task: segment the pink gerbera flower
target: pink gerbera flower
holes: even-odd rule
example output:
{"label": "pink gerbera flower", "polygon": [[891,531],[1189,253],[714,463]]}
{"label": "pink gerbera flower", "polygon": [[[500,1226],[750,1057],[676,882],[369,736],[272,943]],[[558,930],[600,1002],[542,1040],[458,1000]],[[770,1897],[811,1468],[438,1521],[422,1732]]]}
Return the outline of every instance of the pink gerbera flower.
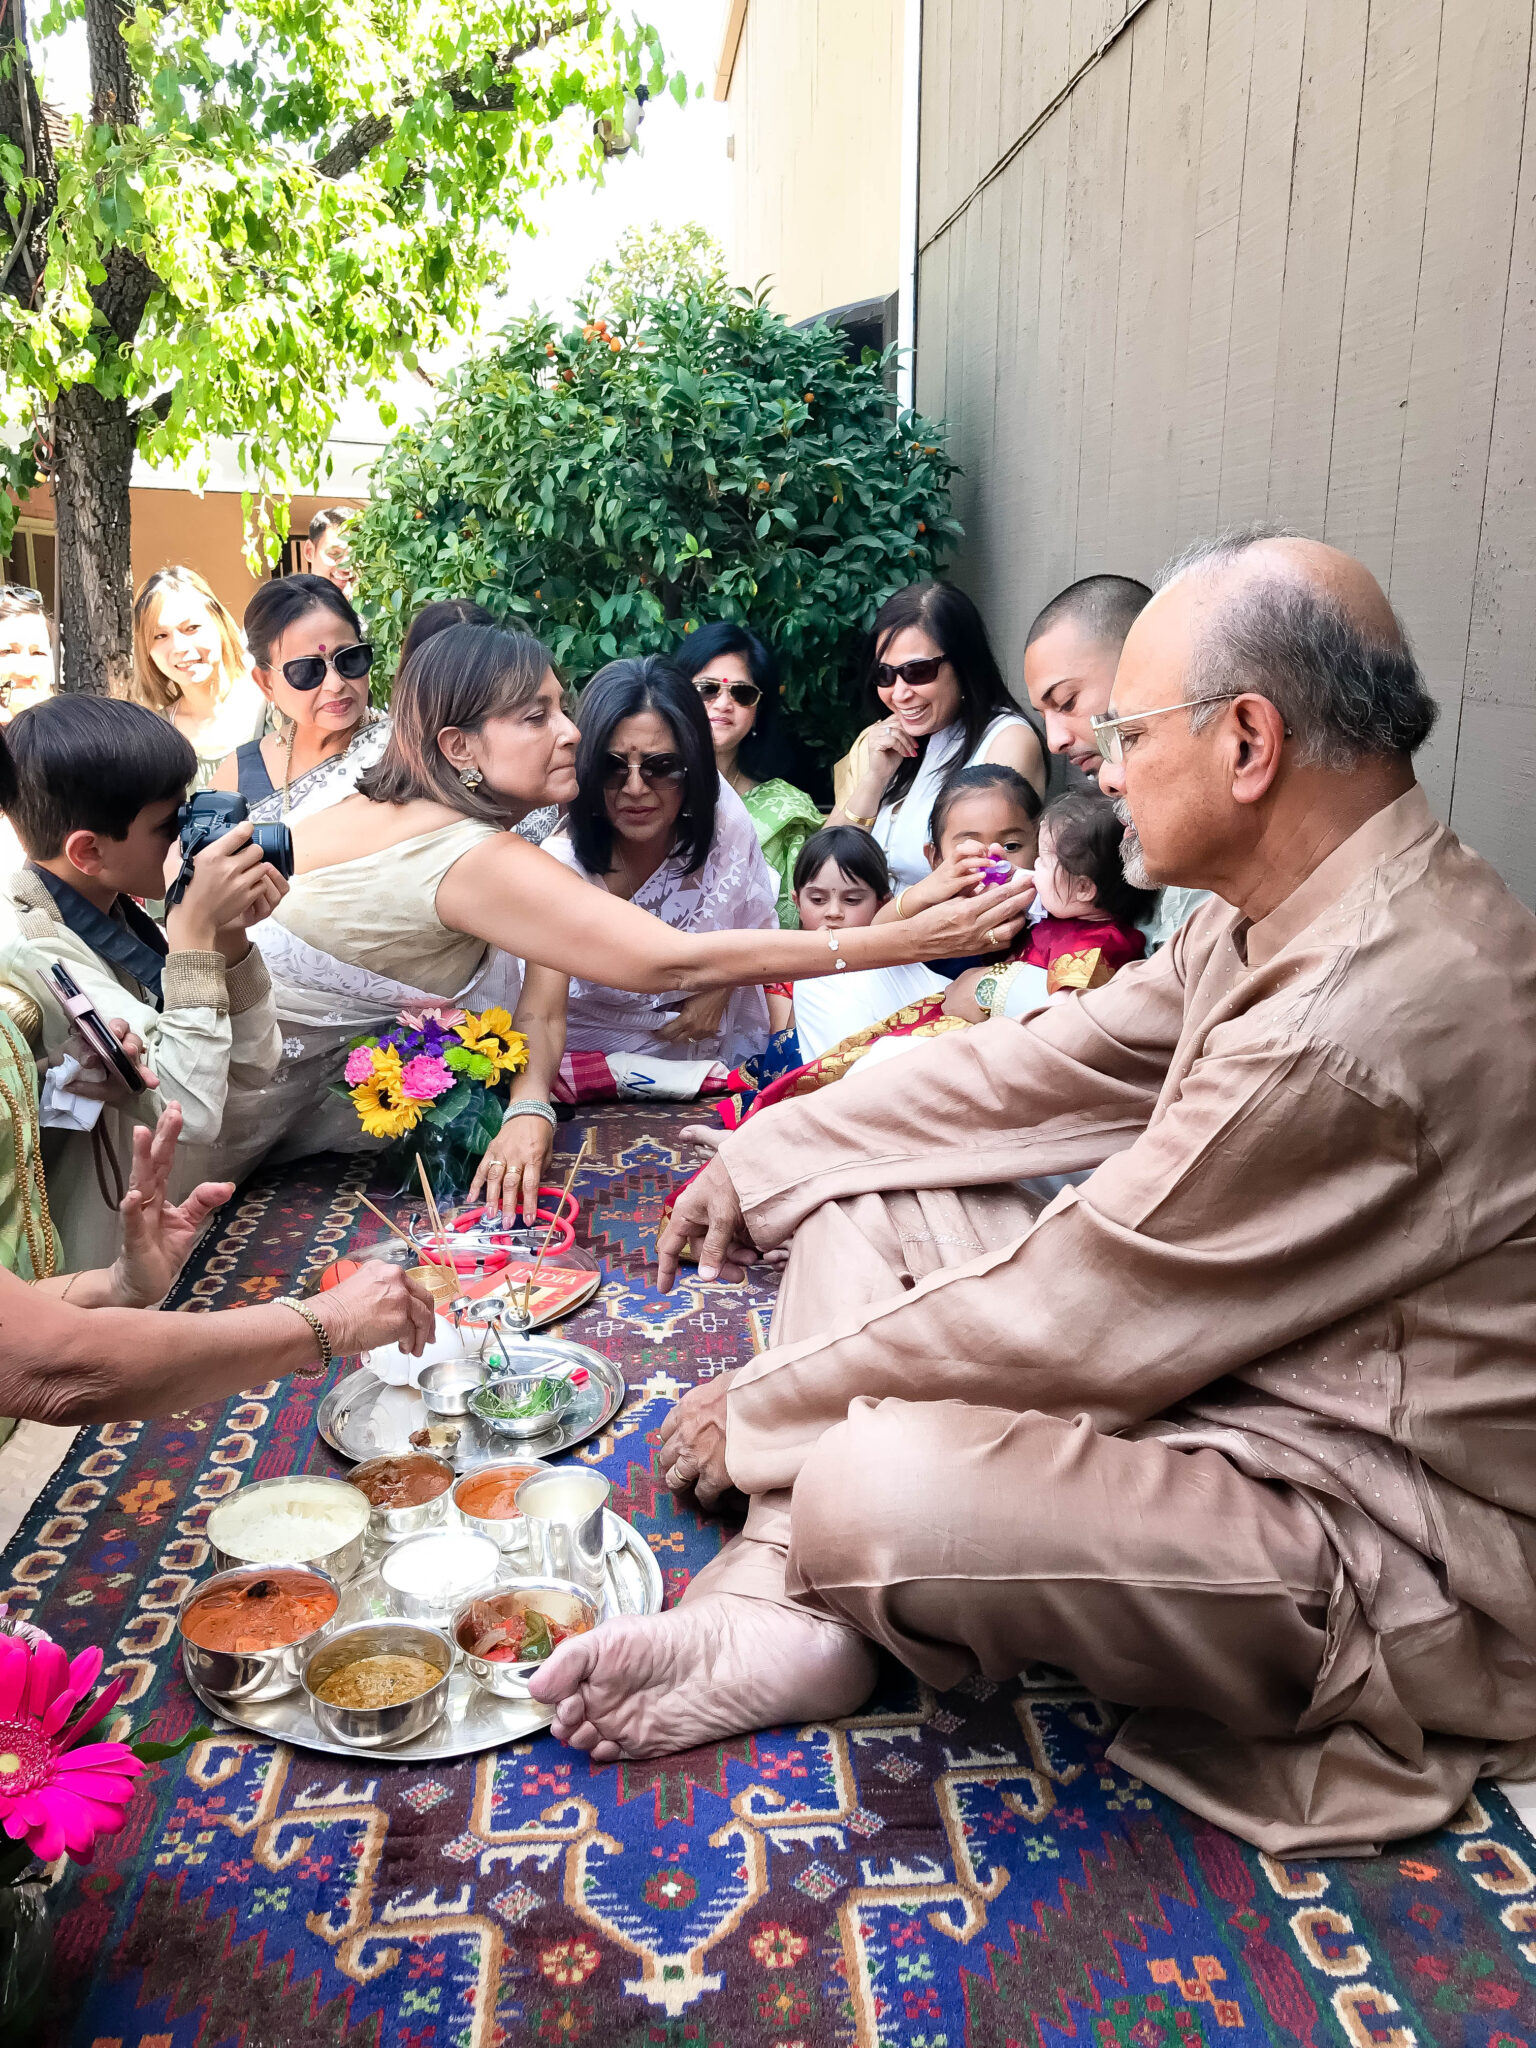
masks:
{"label": "pink gerbera flower", "polygon": [[416,1100],[431,1101],[448,1091],[454,1084],[454,1077],[440,1056],[418,1055],[404,1065],[401,1076],[401,1087],[406,1095]]}
{"label": "pink gerbera flower", "polygon": [[76,1862],[89,1862],[97,1836],[120,1830],[136,1779],[146,1768],[126,1745],[110,1741],[74,1746],[115,1704],[127,1679],[114,1679],[69,1727],[70,1718],[86,1699],[102,1670],[103,1652],[94,1647],[69,1660],[60,1646],[48,1639],[29,1641],[0,1632],[0,1824],[10,1839],[24,1842],[45,1863],[67,1851]]}
{"label": "pink gerbera flower", "polygon": [[374,1069],[374,1048],[360,1045],[349,1054],[344,1071],[347,1086],[356,1086],[372,1077]]}

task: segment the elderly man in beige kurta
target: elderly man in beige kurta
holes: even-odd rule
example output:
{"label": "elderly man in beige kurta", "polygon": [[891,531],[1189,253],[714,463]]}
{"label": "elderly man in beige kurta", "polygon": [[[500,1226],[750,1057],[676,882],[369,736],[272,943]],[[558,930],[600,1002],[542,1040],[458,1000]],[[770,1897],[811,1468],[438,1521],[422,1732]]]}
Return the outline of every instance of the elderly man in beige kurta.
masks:
{"label": "elderly man in beige kurta", "polygon": [[[724,1466],[751,1499],[745,1533],[690,1590],[691,1598],[778,1602],[841,1624],[939,1687],[1045,1660],[1135,1710],[1113,1753],[1127,1769],[1276,1854],[1362,1850],[1446,1819],[1482,1770],[1536,1765],[1536,923],[1486,864],[1436,821],[1404,763],[1382,802],[1257,919],[1212,900],[1153,960],[1021,1024],[993,1021],[747,1122],[719,1159],[755,1245],[794,1244],[770,1348],[730,1385]],[[585,1680],[587,1733],[635,1744],[635,1716],[607,1710],[597,1669]],[[1039,1212],[1020,1180],[1097,1168]]]}

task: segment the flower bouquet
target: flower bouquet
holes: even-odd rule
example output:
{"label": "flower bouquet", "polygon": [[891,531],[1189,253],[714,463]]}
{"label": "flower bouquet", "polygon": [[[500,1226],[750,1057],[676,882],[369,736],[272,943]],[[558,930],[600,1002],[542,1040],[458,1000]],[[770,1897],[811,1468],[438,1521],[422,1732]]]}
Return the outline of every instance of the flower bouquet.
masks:
{"label": "flower bouquet", "polygon": [[104,1662],[100,1648],[86,1649],[72,1658],[40,1630],[9,1623],[0,1630],[0,1968],[0,2040],[22,2039],[16,2027],[34,2006],[46,1981],[52,1938],[46,1902],[47,1865],[64,1855],[81,1864],[90,1862],[97,1839],[123,1827],[128,1804],[147,1763],[170,1758],[211,1732],[199,1725],[175,1744],[81,1740],[111,1712],[128,1680],[119,1676],[90,1699]]}
{"label": "flower bouquet", "polygon": [[445,1005],[402,1012],[391,1030],[353,1042],[344,1071],[345,1084],[365,1134],[388,1140],[401,1173],[399,1193],[412,1192],[417,1184],[415,1160],[419,1154],[440,1197],[464,1193],[481,1155],[500,1130],[506,1094],[501,1085],[527,1065],[527,1043],[504,1008],[494,1007],[477,1014]]}

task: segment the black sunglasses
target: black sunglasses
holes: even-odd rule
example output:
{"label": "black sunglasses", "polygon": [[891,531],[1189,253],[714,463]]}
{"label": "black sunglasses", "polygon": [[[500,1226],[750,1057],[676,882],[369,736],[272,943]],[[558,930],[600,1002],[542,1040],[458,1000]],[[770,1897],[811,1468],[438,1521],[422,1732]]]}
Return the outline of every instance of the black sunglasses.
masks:
{"label": "black sunglasses", "polygon": [[763,692],[754,684],[737,682],[727,683],[719,679],[701,677],[696,679],[696,688],[703,703],[707,705],[713,703],[724,689],[732,699],[741,708],[751,708],[757,705]]}
{"label": "black sunglasses", "polygon": [[[642,780],[649,786],[679,781],[685,777],[687,770],[683,758],[675,753],[661,753],[645,756],[637,763]],[[610,753],[604,756],[601,771],[603,788],[616,791],[628,781],[632,765],[626,760]]]}
{"label": "black sunglasses", "polygon": [[282,664],[282,675],[291,688],[305,692],[317,689],[324,681],[328,668],[333,668],[337,675],[347,680],[358,680],[368,675],[373,664],[374,650],[372,644],[360,642],[325,655],[300,657]]}
{"label": "black sunglasses", "polygon": [[922,687],[935,682],[947,657],[942,656],[917,658],[896,665],[877,663],[874,670],[875,686],[880,689],[892,689],[900,679],[910,687]]}

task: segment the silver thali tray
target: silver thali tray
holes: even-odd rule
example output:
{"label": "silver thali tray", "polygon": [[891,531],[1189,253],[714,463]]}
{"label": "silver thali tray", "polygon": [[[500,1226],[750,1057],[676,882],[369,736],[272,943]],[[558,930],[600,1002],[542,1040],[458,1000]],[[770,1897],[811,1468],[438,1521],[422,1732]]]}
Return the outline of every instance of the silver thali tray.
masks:
{"label": "silver thali tray", "polygon": [[[585,1441],[605,1427],[623,1405],[627,1389],[618,1363],[586,1347],[536,1332],[527,1342],[539,1365],[584,1366],[590,1375],[585,1385],[572,1390],[572,1400],[560,1418],[542,1435],[512,1441],[487,1429],[470,1413],[452,1420],[461,1426],[457,1444],[447,1455],[461,1473],[510,1458],[549,1459]],[[316,1426],[323,1439],[342,1456],[355,1461],[408,1453],[411,1434],[434,1422],[415,1387],[388,1385],[366,1366],[337,1381],[323,1396],[316,1412]],[[522,1345],[516,1338],[507,1340],[506,1353],[515,1370]]]}
{"label": "silver thali tray", "polygon": [[[478,1685],[457,1654],[444,1711],[432,1728],[416,1740],[384,1749],[362,1750],[331,1741],[315,1724],[301,1689],[259,1704],[219,1702],[209,1697],[188,1677],[186,1681],[203,1706],[220,1722],[259,1737],[365,1764],[371,1772],[379,1763],[431,1763],[479,1753],[524,1739],[550,1725],[552,1710],[530,1700],[499,1698]],[[604,1617],[660,1612],[664,1591],[660,1567],[639,1531],[609,1512]],[[387,1616],[392,1613],[375,1554],[361,1574],[344,1588],[335,1619],[337,1627]],[[503,1575],[509,1580],[518,1576],[516,1553],[509,1553]]]}

